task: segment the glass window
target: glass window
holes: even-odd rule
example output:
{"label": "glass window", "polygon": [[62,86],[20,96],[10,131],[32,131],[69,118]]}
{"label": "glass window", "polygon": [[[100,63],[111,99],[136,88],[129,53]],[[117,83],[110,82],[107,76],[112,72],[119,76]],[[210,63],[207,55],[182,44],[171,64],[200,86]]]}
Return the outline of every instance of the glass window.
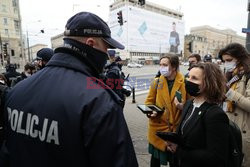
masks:
{"label": "glass window", "polygon": [[16,35],[19,35],[20,31],[19,29],[14,30],[16,31]]}
{"label": "glass window", "polygon": [[8,25],[8,19],[7,18],[3,18],[3,21],[4,25]]}
{"label": "glass window", "polygon": [[5,12],[6,14],[7,10],[6,5],[2,5],[2,12]]}
{"label": "glass window", "polygon": [[18,20],[14,20],[14,26],[16,30],[19,30],[20,25],[19,27],[19,21]]}
{"label": "glass window", "polygon": [[18,12],[18,10],[15,6],[13,9],[15,14],[19,13]]}
{"label": "glass window", "polygon": [[12,0],[12,4],[14,8],[15,7],[17,6],[17,1],[16,0]]}
{"label": "glass window", "polygon": [[8,29],[5,29],[5,35],[8,35],[9,33]]}

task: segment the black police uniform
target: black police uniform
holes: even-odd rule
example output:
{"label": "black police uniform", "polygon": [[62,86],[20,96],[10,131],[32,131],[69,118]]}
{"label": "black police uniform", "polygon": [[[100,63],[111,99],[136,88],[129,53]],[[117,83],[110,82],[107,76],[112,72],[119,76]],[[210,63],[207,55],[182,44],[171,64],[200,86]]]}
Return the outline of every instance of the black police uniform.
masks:
{"label": "black police uniform", "polygon": [[[112,62],[111,64],[106,67],[107,72],[106,73],[106,79],[105,83],[111,83],[111,82],[113,83],[109,86],[113,87],[113,92],[114,90],[116,94],[117,92],[117,95],[121,98],[123,102],[123,106],[124,106],[125,98],[125,96],[122,91],[123,90],[122,86],[123,86],[125,76],[124,75],[121,70],[116,63],[117,62]],[[110,81],[107,80],[109,79]]]}
{"label": "black police uniform", "polygon": [[1,83],[0,84],[0,149],[4,140],[4,131],[3,127],[4,123],[4,102],[5,96],[8,92],[10,89],[10,88],[6,86],[8,85],[5,85]]}
{"label": "black police uniform", "polygon": [[91,79],[93,76],[97,76],[93,67],[83,56],[88,56],[88,52],[80,54],[74,50],[67,48],[58,48],[56,52],[45,68],[16,85],[10,92],[7,97],[5,108],[8,114],[6,116],[7,123],[6,127],[7,141],[2,149],[0,157],[0,166],[8,164],[9,167],[35,167],[53,167],[57,166],[62,167],[122,167],[133,167],[138,166],[133,146],[126,122],[123,115],[122,108],[119,104],[120,98],[111,90],[98,87]]}
{"label": "black police uniform", "polygon": [[6,66],[6,73],[4,73],[5,78],[6,76],[7,81],[7,85],[10,87],[13,80],[17,78],[16,77],[20,76],[21,75],[18,71],[17,73],[15,66],[13,64],[9,64],[7,68]]}

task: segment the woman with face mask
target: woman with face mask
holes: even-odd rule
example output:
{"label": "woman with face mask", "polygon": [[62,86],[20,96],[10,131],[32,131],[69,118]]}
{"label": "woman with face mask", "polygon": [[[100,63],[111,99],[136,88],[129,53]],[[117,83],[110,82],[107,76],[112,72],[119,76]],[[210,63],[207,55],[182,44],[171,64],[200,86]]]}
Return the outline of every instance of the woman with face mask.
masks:
{"label": "woman with face mask", "polygon": [[231,43],[224,48],[220,50],[219,55],[220,59],[224,62],[224,68],[225,74],[227,78],[227,88],[228,90],[226,94],[226,99],[223,104],[223,108],[227,115],[228,115],[229,119],[236,123],[239,127],[241,131],[243,144],[242,146],[244,155],[243,166],[250,167],[250,84],[249,80],[250,76],[250,57],[245,48],[241,44],[235,43]]}
{"label": "woman with face mask", "polygon": [[226,80],[222,72],[218,66],[212,63],[200,63],[193,66],[190,71],[186,83],[186,89],[189,94],[195,98],[186,102],[183,108],[181,119],[177,132],[181,142],[177,144],[169,142],[166,143],[168,150],[174,153],[177,159],[175,166],[180,167],[225,167],[227,162],[229,139],[229,121],[227,116],[218,104],[222,102],[224,98],[226,89],[225,86]]}
{"label": "woman with face mask", "polygon": [[175,102],[176,98],[175,95],[178,90],[181,94],[182,98],[181,100],[184,104],[186,100],[186,93],[185,88],[184,77],[179,71],[179,58],[176,56],[165,56],[160,59],[160,68],[159,66],[160,76],[155,78],[151,85],[145,104],[151,104],[155,105],[164,110],[162,114],[154,112],[152,114],[148,114],[149,120],[148,133],[149,149],[149,153],[152,155],[150,165],[152,167],[160,167],[160,165],[167,165],[168,162],[171,156],[166,153],[166,147],[165,142],[155,135],[157,131],[171,132],[174,132],[179,122],[182,106],[178,105],[176,106]]}
{"label": "woman with face mask", "polygon": [[36,72],[36,68],[34,64],[30,63],[26,63],[25,67],[24,65],[24,70],[21,74],[21,75],[12,80],[11,85],[11,87],[13,87],[19,82],[29,77],[35,73]]}

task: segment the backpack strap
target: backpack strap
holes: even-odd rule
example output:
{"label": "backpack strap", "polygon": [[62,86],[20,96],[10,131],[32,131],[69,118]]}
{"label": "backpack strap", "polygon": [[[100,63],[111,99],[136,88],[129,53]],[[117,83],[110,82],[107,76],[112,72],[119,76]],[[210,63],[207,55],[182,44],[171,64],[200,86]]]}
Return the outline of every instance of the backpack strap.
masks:
{"label": "backpack strap", "polygon": [[158,87],[159,81],[159,77],[155,77],[154,80],[156,84],[154,85],[154,89],[156,89],[156,92],[154,98],[155,99],[154,104],[156,103],[156,99]]}
{"label": "backpack strap", "polygon": [[159,81],[160,78],[158,77],[154,78],[156,79],[156,87],[157,85],[156,89],[158,87]]}
{"label": "backpack strap", "polygon": [[[211,105],[213,106],[208,105],[203,111],[204,111],[202,115],[202,120],[204,120],[204,117],[207,112],[209,112],[214,109],[220,106],[216,105],[216,104]],[[203,123],[204,128],[205,130],[205,125],[204,121],[202,121]]]}
{"label": "backpack strap", "polygon": [[154,88],[156,89],[155,99],[156,99],[158,87],[159,82],[160,78],[158,77],[155,78],[156,83]]}
{"label": "backpack strap", "polygon": [[[229,165],[230,166],[237,167],[241,167],[242,162],[243,160],[244,154],[242,152],[242,139],[241,132],[239,128],[236,123],[232,122],[234,121],[229,120],[229,148],[228,153],[229,157],[231,160],[233,164]],[[218,107],[220,107],[221,106],[213,105],[207,109],[206,112]]]}

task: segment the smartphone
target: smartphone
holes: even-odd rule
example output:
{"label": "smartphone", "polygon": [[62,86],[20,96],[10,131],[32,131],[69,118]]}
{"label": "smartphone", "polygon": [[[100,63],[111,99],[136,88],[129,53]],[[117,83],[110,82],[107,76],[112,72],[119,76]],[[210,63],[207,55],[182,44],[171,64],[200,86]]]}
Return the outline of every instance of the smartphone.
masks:
{"label": "smartphone", "polygon": [[180,91],[176,91],[175,95],[177,99],[181,104],[182,101],[182,95]]}
{"label": "smartphone", "polygon": [[154,111],[159,112],[163,112],[163,110],[155,105],[147,105],[148,107]]}
{"label": "smartphone", "polygon": [[177,133],[171,132],[158,132],[160,131],[156,132],[156,135],[162,139],[166,141],[169,141],[173,143],[179,144],[183,143],[181,142],[181,138]]}
{"label": "smartphone", "polygon": [[163,112],[163,110],[155,105],[147,105],[143,104],[139,104],[138,103],[137,108],[139,108],[144,114],[151,113],[154,111],[159,112]]}
{"label": "smartphone", "polygon": [[151,109],[146,105],[142,104],[138,104],[137,107],[138,108],[145,114],[150,113],[152,113],[154,111]]}

